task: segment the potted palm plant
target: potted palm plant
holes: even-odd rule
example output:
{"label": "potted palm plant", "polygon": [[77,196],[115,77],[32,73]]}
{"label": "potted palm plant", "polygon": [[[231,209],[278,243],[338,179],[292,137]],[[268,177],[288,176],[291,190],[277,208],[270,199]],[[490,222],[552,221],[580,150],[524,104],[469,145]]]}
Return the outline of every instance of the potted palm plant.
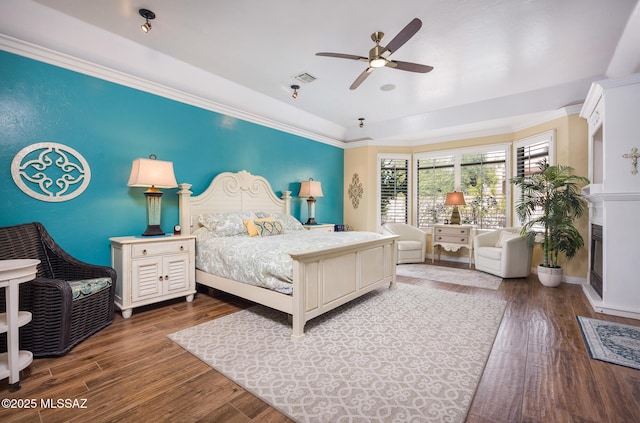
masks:
{"label": "potted palm plant", "polygon": [[524,223],[521,234],[528,237],[532,241],[541,239],[543,252],[543,263],[538,266],[538,277],[541,283],[546,286],[558,286],[562,278],[562,268],[558,265],[559,254],[563,252],[567,259],[571,259],[584,244],[584,240],[574,224],[574,220],[582,216],[585,209],[585,203],[580,193],[579,184],[588,184],[589,180],[584,177],[575,175],[573,167],[560,165],[549,165],[546,159],[539,164],[540,172],[527,176],[515,177],[510,181],[521,189],[521,197],[515,208],[516,213],[520,219]]}

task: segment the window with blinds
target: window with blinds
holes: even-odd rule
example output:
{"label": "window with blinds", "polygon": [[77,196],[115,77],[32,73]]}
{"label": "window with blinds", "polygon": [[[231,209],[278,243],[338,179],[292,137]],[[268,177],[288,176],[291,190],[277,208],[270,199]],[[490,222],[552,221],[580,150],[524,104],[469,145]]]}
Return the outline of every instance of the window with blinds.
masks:
{"label": "window with blinds", "polygon": [[446,155],[438,157],[430,157],[417,160],[417,215],[418,227],[425,227],[433,224],[444,223],[451,215],[449,208],[444,206],[446,194],[454,190],[455,182],[455,178],[454,167],[455,163],[453,155]]}
{"label": "window with blinds", "polygon": [[[544,160],[551,164],[555,162],[553,153],[554,149],[555,135],[554,131],[548,131],[546,132],[514,142],[514,176],[528,177],[536,173],[540,172],[540,165]],[[519,187],[514,187],[514,206],[521,200],[522,193]],[[516,224],[520,226],[527,222],[521,222],[516,214]],[[539,216],[542,212],[541,210],[532,214],[533,218]]]}
{"label": "window with blinds", "polygon": [[543,140],[528,145],[524,145],[516,148],[516,164],[515,168],[516,172],[516,176],[529,176],[540,171],[540,163],[544,160],[549,160],[549,140]]}
{"label": "window with blinds", "polygon": [[380,224],[391,222],[409,223],[409,191],[408,193],[409,162],[409,158],[380,158],[380,202],[379,206],[380,216]]}
{"label": "window with blinds", "polygon": [[506,165],[507,151],[503,148],[498,150],[480,153],[464,154],[460,157],[460,190],[464,193],[466,205],[460,208],[461,222],[476,225],[479,229],[496,228],[502,228],[506,226],[506,212],[507,196],[506,192],[507,176]]}
{"label": "window with blinds", "polygon": [[481,147],[476,150],[453,151],[421,155],[416,158],[417,201],[416,214],[418,226],[425,227],[430,225],[446,223],[451,217],[452,207],[444,205],[446,194],[455,190],[464,193],[466,205],[459,207],[461,223],[476,225],[479,229],[506,227],[507,183],[507,158],[508,150],[506,146]]}

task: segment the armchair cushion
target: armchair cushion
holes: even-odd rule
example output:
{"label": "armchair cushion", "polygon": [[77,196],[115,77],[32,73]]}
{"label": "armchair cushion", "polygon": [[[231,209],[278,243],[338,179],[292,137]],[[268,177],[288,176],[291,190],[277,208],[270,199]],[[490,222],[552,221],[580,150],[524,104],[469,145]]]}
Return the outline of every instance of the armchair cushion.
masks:
{"label": "armchair cushion", "polygon": [[68,281],[72,291],[72,297],[73,301],[82,298],[87,297],[94,294],[99,292],[104,289],[108,289],[112,284],[112,280],[108,277],[104,277],[100,278],[96,278],[83,280],[73,281]]}
{"label": "armchair cushion", "polygon": [[408,240],[410,241],[398,241],[398,251],[415,250],[420,250],[422,247],[422,243],[418,241],[412,241]]}
{"label": "armchair cushion", "polygon": [[502,248],[494,247],[479,247],[480,249],[480,253],[479,251],[480,256],[489,258],[497,260],[500,260],[502,256]]}

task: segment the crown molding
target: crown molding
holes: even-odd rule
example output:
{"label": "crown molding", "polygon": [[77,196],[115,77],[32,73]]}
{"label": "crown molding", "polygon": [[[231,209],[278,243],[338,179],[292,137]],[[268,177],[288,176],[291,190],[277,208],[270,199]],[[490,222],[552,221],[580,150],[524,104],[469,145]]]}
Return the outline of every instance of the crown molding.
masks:
{"label": "crown molding", "polygon": [[76,72],[173,100],[207,110],[267,127],[340,148],[344,148],[345,142],[252,113],[179,90],[98,64],[9,36],[4,34],[0,34],[0,49],[21,56]]}
{"label": "crown molding", "polygon": [[[531,127],[561,117],[580,112],[581,105],[568,106],[557,110],[536,114],[534,118],[514,123],[496,122],[494,126],[486,126],[492,122],[478,122],[483,128],[474,130],[472,124],[435,131],[427,131],[420,136],[415,134],[408,138],[384,138],[377,140],[369,135],[358,139],[345,141],[324,135],[224,104],[121,71],[45,47],[0,33],[0,49],[21,56],[128,87],[228,116],[343,149],[367,146],[408,147],[473,138],[507,134]],[[634,82],[636,77],[621,78],[617,83],[622,85],[630,80]]]}

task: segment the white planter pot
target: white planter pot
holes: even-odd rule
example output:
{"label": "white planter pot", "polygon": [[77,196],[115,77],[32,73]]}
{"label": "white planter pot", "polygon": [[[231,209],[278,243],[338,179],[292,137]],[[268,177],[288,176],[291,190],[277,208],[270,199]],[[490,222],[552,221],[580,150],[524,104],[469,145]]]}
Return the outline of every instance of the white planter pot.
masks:
{"label": "white planter pot", "polygon": [[555,268],[545,267],[539,264],[537,270],[538,277],[540,281],[544,286],[549,287],[555,287],[559,286],[562,280],[563,272],[562,268]]}

